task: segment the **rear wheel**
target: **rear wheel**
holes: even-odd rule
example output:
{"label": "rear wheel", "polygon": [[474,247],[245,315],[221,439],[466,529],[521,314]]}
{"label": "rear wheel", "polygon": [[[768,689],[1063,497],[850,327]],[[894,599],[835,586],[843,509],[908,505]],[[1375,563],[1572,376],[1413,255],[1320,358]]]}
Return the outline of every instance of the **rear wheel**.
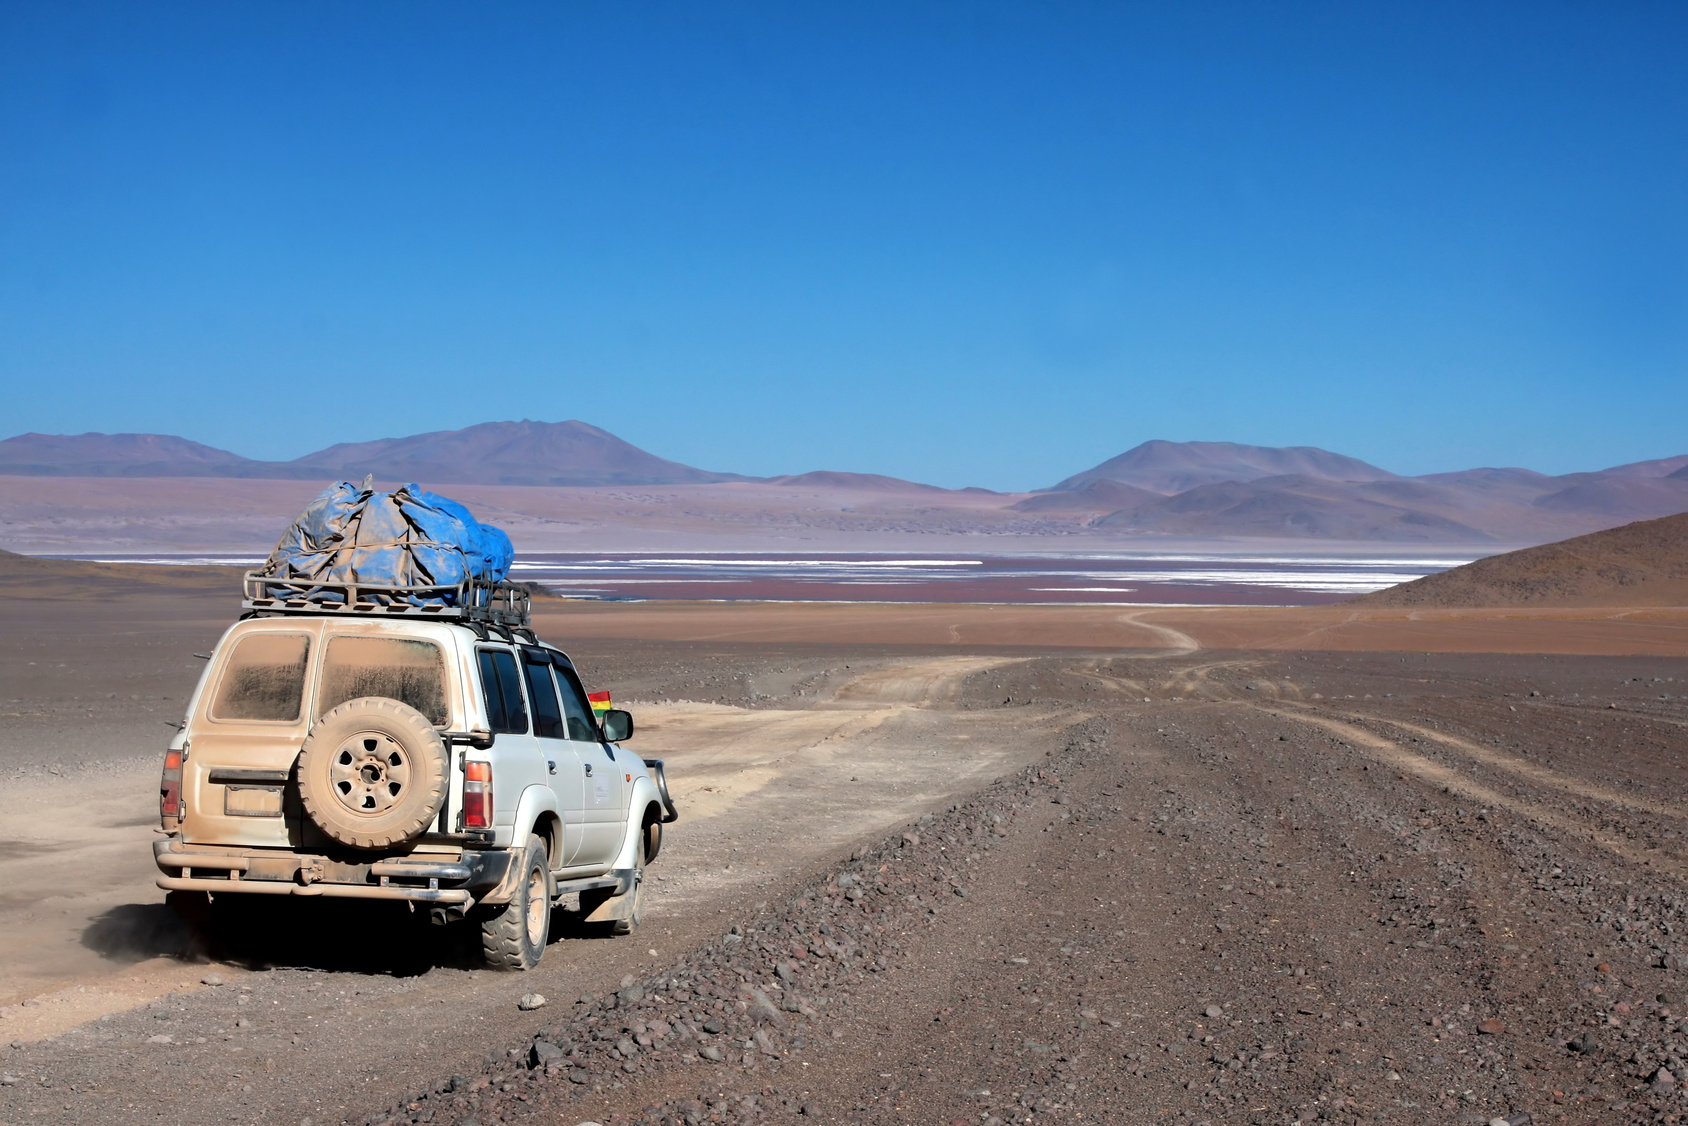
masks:
{"label": "rear wheel", "polygon": [[551,911],[547,850],[541,837],[532,836],[520,857],[521,873],[514,896],[508,904],[493,908],[482,918],[480,926],[483,953],[488,966],[502,970],[523,971],[536,968],[542,956],[550,933]]}

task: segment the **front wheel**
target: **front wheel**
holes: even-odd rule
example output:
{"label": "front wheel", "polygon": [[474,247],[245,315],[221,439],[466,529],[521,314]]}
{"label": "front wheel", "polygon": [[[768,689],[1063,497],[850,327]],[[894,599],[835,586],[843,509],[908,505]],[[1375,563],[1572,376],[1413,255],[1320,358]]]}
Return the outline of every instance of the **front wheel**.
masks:
{"label": "front wheel", "polygon": [[494,969],[517,971],[531,970],[539,964],[549,936],[551,921],[547,849],[541,837],[532,836],[520,859],[522,874],[515,894],[508,904],[490,909],[480,924],[483,951],[487,964]]}

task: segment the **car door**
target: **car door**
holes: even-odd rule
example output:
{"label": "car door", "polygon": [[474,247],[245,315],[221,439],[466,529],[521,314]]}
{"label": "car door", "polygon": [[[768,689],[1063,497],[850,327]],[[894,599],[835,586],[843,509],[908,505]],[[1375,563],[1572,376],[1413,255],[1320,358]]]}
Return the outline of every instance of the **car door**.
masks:
{"label": "car door", "polygon": [[626,752],[619,752],[602,741],[598,725],[574,670],[559,662],[555,670],[570,741],[578,752],[585,791],[586,818],[583,847],[575,862],[607,865],[613,862],[625,837],[629,785],[626,778],[632,760]]}
{"label": "car door", "polygon": [[522,794],[529,786],[545,784],[548,776],[544,757],[530,727],[529,716],[516,654],[512,649],[500,646],[483,646],[476,649],[484,702],[490,729],[497,736],[487,754],[492,766],[495,838],[501,843],[510,843],[514,821]]}
{"label": "car door", "polygon": [[524,677],[532,708],[534,734],[545,760],[548,783],[556,795],[563,822],[563,837],[560,856],[553,858],[553,867],[558,868],[574,863],[583,842],[586,814],[584,773],[580,763],[579,744],[568,741],[566,720],[552,672],[550,651],[525,646],[522,650]]}

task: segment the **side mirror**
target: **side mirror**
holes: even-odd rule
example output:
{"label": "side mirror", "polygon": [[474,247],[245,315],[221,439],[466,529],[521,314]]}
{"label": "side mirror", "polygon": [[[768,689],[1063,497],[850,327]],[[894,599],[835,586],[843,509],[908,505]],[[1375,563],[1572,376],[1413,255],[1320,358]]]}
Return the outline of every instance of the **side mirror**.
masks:
{"label": "side mirror", "polygon": [[604,713],[602,724],[603,737],[608,742],[619,742],[631,738],[634,732],[634,724],[632,715],[625,710],[611,709]]}

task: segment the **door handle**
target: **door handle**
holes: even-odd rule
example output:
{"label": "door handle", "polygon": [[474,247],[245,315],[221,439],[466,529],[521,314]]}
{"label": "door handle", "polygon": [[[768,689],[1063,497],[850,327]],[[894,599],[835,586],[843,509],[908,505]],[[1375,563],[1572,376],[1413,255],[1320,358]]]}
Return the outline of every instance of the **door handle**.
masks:
{"label": "door handle", "polygon": [[548,770],[549,774],[555,775],[557,771],[557,763],[551,760],[547,760]]}
{"label": "door handle", "polygon": [[589,776],[593,773],[593,769],[592,764],[589,762],[584,764],[585,774]]}

